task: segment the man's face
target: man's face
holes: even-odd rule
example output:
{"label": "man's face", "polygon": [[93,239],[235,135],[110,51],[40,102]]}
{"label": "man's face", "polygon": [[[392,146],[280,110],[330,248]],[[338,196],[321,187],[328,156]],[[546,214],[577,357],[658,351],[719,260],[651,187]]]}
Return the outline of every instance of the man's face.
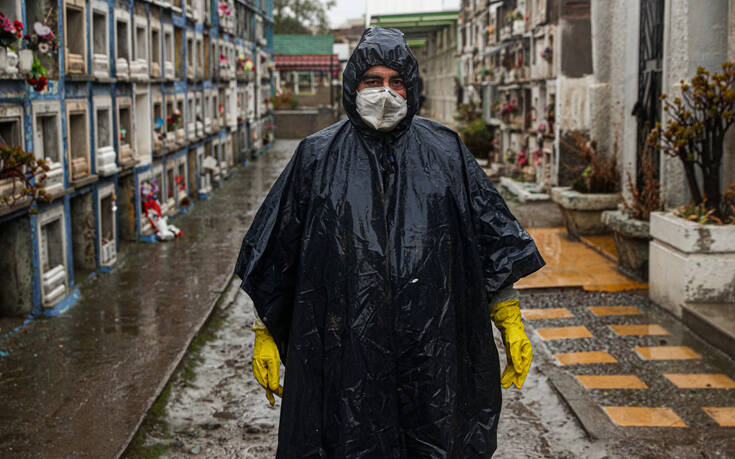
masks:
{"label": "man's face", "polygon": [[397,71],[385,66],[374,66],[365,71],[365,72],[362,76],[357,88],[358,92],[363,89],[367,88],[384,87],[388,87],[390,88],[405,99],[407,96],[403,78]]}

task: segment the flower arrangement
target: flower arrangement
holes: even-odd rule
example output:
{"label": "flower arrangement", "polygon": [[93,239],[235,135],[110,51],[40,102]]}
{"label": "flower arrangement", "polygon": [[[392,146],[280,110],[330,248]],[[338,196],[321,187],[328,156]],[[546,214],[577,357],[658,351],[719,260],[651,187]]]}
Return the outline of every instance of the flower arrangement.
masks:
{"label": "flower arrangement", "polygon": [[172,115],[166,118],[167,126],[168,131],[177,129],[179,127],[179,123],[181,119],[181,114],[179,110],[178,109],[174,109]]}
{"label": "flower arrangement", "polygon": [[500,109],[499,109],[501,116],[505,116],[517,113],[518,108],[516,99],[513,99],[509,102],[504,100],[500,105]]}
{"label": "flower arrangement", "polygon": [[13,49],[13,46],[21,39],[24,28],[23,23],[17,20],[12,21],[6,16],[0,13],[0,46]]}
{"label": "flower arrangement", "polygon": [[254,67],[252,59],[246,58],[244,54],[239,54],[237,61],[237,72],[250,72],[254,70]]}
{"label": "flower arrangement", "polygon": [[488,35],[492,35],[495,31],[495,27],[492,25],[488,25],[486,29],[486,31]]}
{"label": "flower arrangement", "polygon": [[[27,197],[31,197],[31,204],[37,200],[47,201],[51,199],[44,189],[46,177],[45,173],[50,169],[44,160],[37,160],[33,153],[26,152],[20,147],[12,147],[0,143],[0,180],[12,179],[12,188],[10,195],[2,198],[2,204],[9,206],[15,205],[18,201]],[[32,208],[31,213],[35,213],[38,211]]]}
{"label": "flower arrangement", "polygon": [[539,123],[537,127],[537,132],[541,134],[545,134],[547,127],[546,123],[541,122],[543,123]]}
{"label": "flower arrangement", "polygon": [[519,68],[523,67],[524,62],[524,58],[522,54],[520,54],[517,58],[515,68]]}
{"label": "flower arrangement", "polygon": [[51,29],[51,28],[39,22],[35,22],[33,28],[33,33],[25,35],[23,38],[26,48],[51,56],[58,51],[58,40]]}
{"label": "flower arrangement", "polygon": [[518,9],[517,9],[508,13],[508,22],[513,22],[517,20],[524,20],[524,16],[522,12]]}
{"label": "flower arrangement", "polygon": [[546,61],[551,63],[553,56],[553,50],[552,48],[547,46],[547,47],[543,49],[540,53],[540,57]]}
{"label": "flower arrangement", "polygon": [[28,77],[26,81],[29,85],[33,86],[34,90],[38,92],[45,90],[48,85],[47,70],[41,63],[39,59],[35,58],[32,64],[31,70]]}
{"label": "flower arrangement", "polygon": [[542,162],[542,151],[539,147],[538,149],[534,150],[533,155],[534,164],[537,166],[541,166]]}
{"label": "flower arrangement", "polygon": [[521,151],[516,155],[515,166],[518,168],[522,168],[528,165],[528,157],[526,151]]}
{"label": "flower arrangement", "polygon": [[219,64],[220,68],[224,68],[226,69],[230,67],[230,65],[229,61],[225,55],[221,54],[220,53],[219,60]]}
{"label": "flower arrangement", "polygon": [[232,12],[229,6],[226,2],[220,2],[218,9],[218,14],[220,17],[225,16],[230,16]]}

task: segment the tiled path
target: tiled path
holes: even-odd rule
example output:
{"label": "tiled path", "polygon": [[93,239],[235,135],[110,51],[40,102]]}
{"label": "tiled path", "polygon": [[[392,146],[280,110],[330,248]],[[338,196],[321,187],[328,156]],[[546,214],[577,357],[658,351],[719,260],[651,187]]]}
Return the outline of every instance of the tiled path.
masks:
{"label": "tiled path", "polygon": [[657,311],[651,307],[645,312],[637,307],[628,305],[600,305],[570,304],[565,307],[535,307],[522,310],[524,319],[530,323],[559,364],[585,388],[614,424],[623,427],[674,427],[679,428],[717,426],[724,427],[735,426],[735,381],[732,366],[723,365],[712,357],[712,353],[684,330],[670,324],[657,323]]}
{"label": "tiled path", "polygon": [[[647,284],[641,284],[630,279],[618,272],[616,264],[579,242],[570,241],[566,236],[565,228],[533,228],[528,230],[535,241],[547,264],[544,268],[516,283],[516,287],[521,289],[567,287],[580,287],[590,291],[616,291],[645,288]],[[589,242],[600,248],[612,258],[616,255],[613,244],[612,248],[609,238],[593,238]]]}

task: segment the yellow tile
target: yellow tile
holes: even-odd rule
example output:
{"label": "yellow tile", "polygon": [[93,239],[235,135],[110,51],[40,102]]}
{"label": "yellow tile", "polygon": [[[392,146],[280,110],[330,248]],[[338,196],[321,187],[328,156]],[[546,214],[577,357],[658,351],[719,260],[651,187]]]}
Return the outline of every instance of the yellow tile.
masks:
{"label": "yellow tile", "polygon": [[671,409],[663,407],[636,407],[614,406],[605,406],[603,408],[612,421],[619,426],[630,427],[688,427],[681,418],[674,413]]}
{"label": "yellow tile", "polygon": [[521,289],[559,287],[582,287],[586,290],[616,291],[645,288],[645,284],[640,284],[631,280],[618,272],[617,265],[580,242],[572,241],[565,236],[566,230],[562,228],[532,228],[528,230],[535,242],[547,264],[542,269],[531,275],[516,282],[515,287]]}
{"label": "yellow tile", "polygon": [[661,326],[654,324],[648,324],[644,325],[610,325],[610,327],[618,336],[630,336],[653,335],[669,335],[669,332]]}
{"label": "yellow tile", "polygon": [[591,306],[587,308],[596,316],[604,316],[627,315],[639,315],[642,313],[634,306]]}
{"label": "yellow tile", "polygon": [[684,389],[735,389],[735,381],[723,374],[665,374],[663,375],[679,388]]}
{"label": "yellow tile", "polygon": [[543,340],[569,339],[576,338],[589,338],[594,337],[590,331],[584,326],[573,326],[569,327],[547,328],[537,329],[537,331]]}
{"label": "yellow tile", "polygon": [[688,347],[684,346],[658,346],[654,347],[637,347],[633,349],[639,356],[641,358],[645,360],[674,360],[697,359],[701,359],[701,356]]}
{"label": "yellow tile", "polygon": [[586,364],[611,363],[617,363],[617,360],[612,355],[605,351],[593,351],[589,352],[578,352],[558,354],[553,356],[563,365]]}
{"label": "yellow tile", "polygon": [[618,255],[617,248],[614,241],[613,237],[609,235],[590,235],[586,236],[582,236],[581,239],[588,244],[594,247],[605,255],[611,258],[616,261],[618,260]]}
{"label": "yellow tile", "polygon": [[577,375],[576,377],[585,388],[590,389],[646,389],[649,387],[635,375]]}
{"label": "yellow tile", "polygon": [[718,423],[721,427],[735,427],[735,407],[702,407],[702,411],[703,410]]}
{"label": "yellow tile", "polygon": [[538,309],[521,309],[522,314],[524,319],[529,320],[554,319],[565,318],[569,318],[573,317],[571,313],[565,308],[540,308]]}

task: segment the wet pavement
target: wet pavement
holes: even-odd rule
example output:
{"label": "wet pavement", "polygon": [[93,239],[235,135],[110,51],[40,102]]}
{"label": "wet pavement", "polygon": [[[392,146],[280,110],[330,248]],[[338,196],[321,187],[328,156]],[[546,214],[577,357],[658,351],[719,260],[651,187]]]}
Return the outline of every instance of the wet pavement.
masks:
{"label": "wet pavement", "polygon": [[135,432],[140,422],[230,280],[235,260],[245,231],[272,182],[294,149],[295,143],[281,142],[274,150],[233,174],[207,201],[196,201],[194,211],[175,219],[175,223],[183,232],[183,237],[170,243],[134,244],[124,253],[113,272],[97,276],[81,285],[81,298],[74,307],[59,317],[36,321],[3,341],[2,349],[10,354],[0,359],[0,457],[115,457]]}
{"label": "wet pavement", "polygon": [[[547,264],[542,269],[523,279],[515,284],[518,289],[526,289],[580,287],[592,291],[615,291],[647,288],[646,284],[640,283],[627,277],[618,271],[616,263],[611,260],[613,255],[604,256],[582,243],[571,239],[564,228],[527,228],[536,243]],[[610,251],[609,244],[604,244],[605,239],[597,238],[589,241],[599,247],[606,247],[605,250]]]}
{"label": "wet pavement", "polygon": [[[276,449],[280,398],[273,409],[269,406],[262,389],[252,377],[251,362],[254,335],[250,328],[253,315],[253,303],[235,282],[231,300],[222,301],[215,314],[221,314],[221,325],[213,331],[217,337],[206,344],[195,358],[199,362],[193,378],[185,372],[180,372],[173,378],[164,415],[151,415],[135,442],[138,446],[128,451],[128,458],[151,457],[154,452],[164,458],[194,457],[221,458],[259,458],[274,457]],[[503,409],[499,426],[498,451],[494,457],[509,459],[523,457],[606,457],[606,447],[602,442],[589,440],[571,412],[557,396],[547,377],[540,369],[550,364],[551,356],[547,353],[538,355],[523,390],[503,390]],[[501,361],[505,361],[501,339],[497,334],[496,341],[501,353]]]}
{"label": "wet pavement", "polygon": [[[233,282],[227,286],[242,236],[272,182],[285,165],[297,143],[278,140],[272,152],[233,175],[208,201],[198,201],[193,212],[175,220],[184,232],[184,239],[168,244],[134,245],[116,271],[83,284],[80,303],[61,317],[39,321],[1,344],[11,354],[0,362],[0,457],[113,457],[126,442],[157,395],[164,393],[144,423],[126,457],[197,457],[252,458],[273,457],[277,442],[279,402],[271,409],[251,373],[252,342],[252,302]],[[521,301],[528,333],[534,347],[534,363],[523,390],[504,390],[496,458],[536,457],[735,457],[735,418],[735,363],[688,331],[683,324],[649,302],[645,291],[629,290],[637,285],[617,272],[614,263],[581,243],[567,239],[560,228],[533,229],[532,233],[550,265],[523,287]],[[198,336],[211,337],[199,347],[190,351],[164,390],[164,384],[211,309],[213,314]],[[610,256],[614,255],[605,239],[586,241]],[[501,362],[505,362],[502,343],[496,333]]]}

